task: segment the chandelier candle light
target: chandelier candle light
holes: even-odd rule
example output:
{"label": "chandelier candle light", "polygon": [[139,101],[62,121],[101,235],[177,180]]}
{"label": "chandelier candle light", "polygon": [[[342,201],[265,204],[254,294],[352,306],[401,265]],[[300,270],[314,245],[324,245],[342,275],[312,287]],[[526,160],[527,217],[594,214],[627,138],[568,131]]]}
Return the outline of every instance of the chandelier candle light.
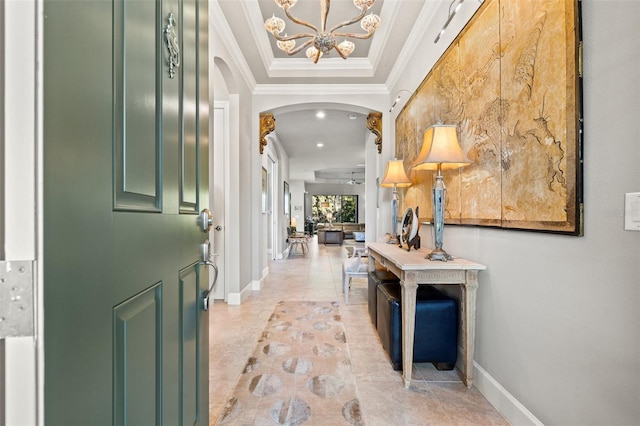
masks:
{"label": "chandelier candle light", "polygon": [[388,242],[391,244],[398,244],[399,241],[397,231],[397,212],[398,194],[397,187],[407,187],[412,184],[411,180],[407,177],[402,160],[395,159],[388,162],[383,179],[379,186],[386,187],[393,187],[392,210],[392,230],[391,237]]}
{"label": "chandelier candle light", "polygon": [[437,124],[428,128],[425,133],[421,150],[412,166],[412,170],[437,170],[436,180],[432,192],[433,214],[433,234],[435,249],[425,257],[431,260],[447,261],[454,259],[442,248],[443,244],[444,215],[446,204],[446,189],[441,171],[445,169],[457,169],[471,164],[471,162],[462,151],[457,138],[456,125]]}
{"label": "chandelier candle light", "polygon": [[[327,30],[326,26],[331,0],[321,0],[321,26],[320,30],[315,26],[292,15],[290,9],[296,4],[298,0],[274,0],[278,6],[284,9],[286,16],[293,22],[310,28],[314,32],[296,34],[291,36],[286,35],[280,36],[285,27],[285,22],[280,18],[273,16],[265,21],[265,29],[277,39],[277,46],[289,55],[293,55],[308,47],[305,55],[316,63],[322,55],[327,53],[334,48],[342,58],[346,59],[355,50],[355,44],[346,38],[367,39],[371,37],[380,24],[380,17],[372,13],[365,16],[367,10],[373,6],[376,0],[353,0],[354,5],[362,11],[352,19],[340,23]],[[354,23],[361,21],[361,27],[367,34],[336,32],[341,28]],[[296,39],[310,38],[296,48]],[[337,44],[337,38],[346,37],[343,42]]]}

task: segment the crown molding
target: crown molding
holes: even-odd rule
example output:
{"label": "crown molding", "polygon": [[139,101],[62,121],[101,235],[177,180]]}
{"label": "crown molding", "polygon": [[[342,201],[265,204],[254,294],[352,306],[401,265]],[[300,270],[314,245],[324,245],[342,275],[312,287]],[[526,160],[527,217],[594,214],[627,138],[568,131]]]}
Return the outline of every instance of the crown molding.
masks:
{"label": "crown molding", "polygon": [[436,11],[438,8],[438,2],[433,2],[427,1],[422,8],[415,25],[413,27],[393,67],[388,76],[386,83],[387,87],[392,88],[397,84],[402,75],[402,71],[405,69],[417,51],[420,44],[429,30],[433,31],[432,22],[437,15]]}
{"label": "crown molding", "polygon": [[393,88],[403,76],[403,72],[416,53],[423,42],[430,46],[429,54],[435,55],[435,59],[439,58],[465,27],[467,23],[482,4],[484,0],[479,0],[476,2],[462,2],[462,7],[456,15],[457,20],[448,27],[446,35],[441,38],[439,42],[431,42],[441,30],[450,12],[446,2],[426,2],[423,7],[417,20],[399,56],[386,81],[388,87]]}
{"label": "crown molding", "polygon": [[386,85],[382,84],[257,84],[253,92],[254,95],[389,95],[389,91]]}
{"label": "crown molding", "polygon": [[376,31],[371,42],[368,58],[372,65],[372,70],[375,72],[382,58],[384,47],[387,43],[392,33],[391,28],[393,28],[399,12],[401,3],[400,1],[393,1],[385,0],[380,13],[382,24]]}
{"label": "crown molding", "polygon": [[220,35],[223,43],[228,49],[232,59],[237,66],[242,76],[250,91],[253,91],[257,84],[257,83],[243,54],[224,16],[224,14],[217,1],[209,1],[209,20]]}
{"label": "crown molding", "polygon": [[[268,70],[269,77],[322,77],[326,78],[333,77],[373,77],[374,71],[370,61],[366,58],[351,58],[347,59],[337,58],[323,58],[314,64],[312,61],[306,58],[276,58],[272,61]],[[349,62],[348,66],[345,66],[345,61]]]}
{"label": "crown molding", "polygon": [[253,39],[257,41],[257,47],[265,70],[269,70],[270,65],[273,61],[274,57],[271,45],[269,41],[268,34],[264,28],[264,24],[258,1],[256,0],[246,0],[241,3],[243,12],[249,24],[249,29],[253,37]]}

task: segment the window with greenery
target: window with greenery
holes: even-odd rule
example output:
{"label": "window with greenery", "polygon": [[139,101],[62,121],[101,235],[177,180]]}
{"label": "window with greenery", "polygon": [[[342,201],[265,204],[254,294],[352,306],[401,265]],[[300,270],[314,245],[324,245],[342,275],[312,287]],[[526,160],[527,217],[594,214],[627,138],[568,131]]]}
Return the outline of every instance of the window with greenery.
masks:
{"label": "window with greenery", "polygon": [[312,195],[312,213],[314,221],[318,223],[358,223],[358,195]]}

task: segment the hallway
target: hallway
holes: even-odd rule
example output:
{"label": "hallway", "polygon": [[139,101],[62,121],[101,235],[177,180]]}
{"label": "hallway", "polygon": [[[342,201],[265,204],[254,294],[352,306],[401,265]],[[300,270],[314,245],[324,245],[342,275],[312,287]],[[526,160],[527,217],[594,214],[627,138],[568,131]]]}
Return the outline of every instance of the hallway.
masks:
{"label": "hallway", "polygon": [[315,237],[309,244],[310,252],[305,256],[294,256],[269,263],[270,273],[264,280],[262,290],[256,291],[240,306],[229,306],[223,302],[215,302],[210,315],[210,423],[215,425],[241,373],[278,301],[339,301],[357,385],[357,391],[365,424],[370,426],[395,425],[495,425],[508,424],[476,388],[466,389],[455,371],[438,371],[429,363],[414,365],[411,389],[404,389],[400,372],[394,371],[380,343],[376,331],[369,318],[367,303],[367,282],[365,278],[353,278],[348,307],[344,303],[341,285],[341,262],[347,255],[345,247],[318,245]]}

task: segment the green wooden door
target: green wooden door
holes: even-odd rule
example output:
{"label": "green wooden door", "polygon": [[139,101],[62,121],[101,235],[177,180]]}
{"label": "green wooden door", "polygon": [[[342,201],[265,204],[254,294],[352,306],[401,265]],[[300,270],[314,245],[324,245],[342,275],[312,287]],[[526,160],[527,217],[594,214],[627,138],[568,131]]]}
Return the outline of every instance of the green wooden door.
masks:
{"label": "green wooden door", "polygon": [[[207,288],[208,270],[199,264],[199,246],[207,236],[197,225],[198,212],[208,206],[208,115],[207,3],[190,0],[155,1],[151,0],[45,0],[43,42],[44,229],[43,236],[45,385],[44,394],[44,417],[46,426],[96,425],[208,425],[208,318],[202,307],[202,296]],[[169,74],[164,30],[170,13],[174,15],[180,62],[173,79]]]}

